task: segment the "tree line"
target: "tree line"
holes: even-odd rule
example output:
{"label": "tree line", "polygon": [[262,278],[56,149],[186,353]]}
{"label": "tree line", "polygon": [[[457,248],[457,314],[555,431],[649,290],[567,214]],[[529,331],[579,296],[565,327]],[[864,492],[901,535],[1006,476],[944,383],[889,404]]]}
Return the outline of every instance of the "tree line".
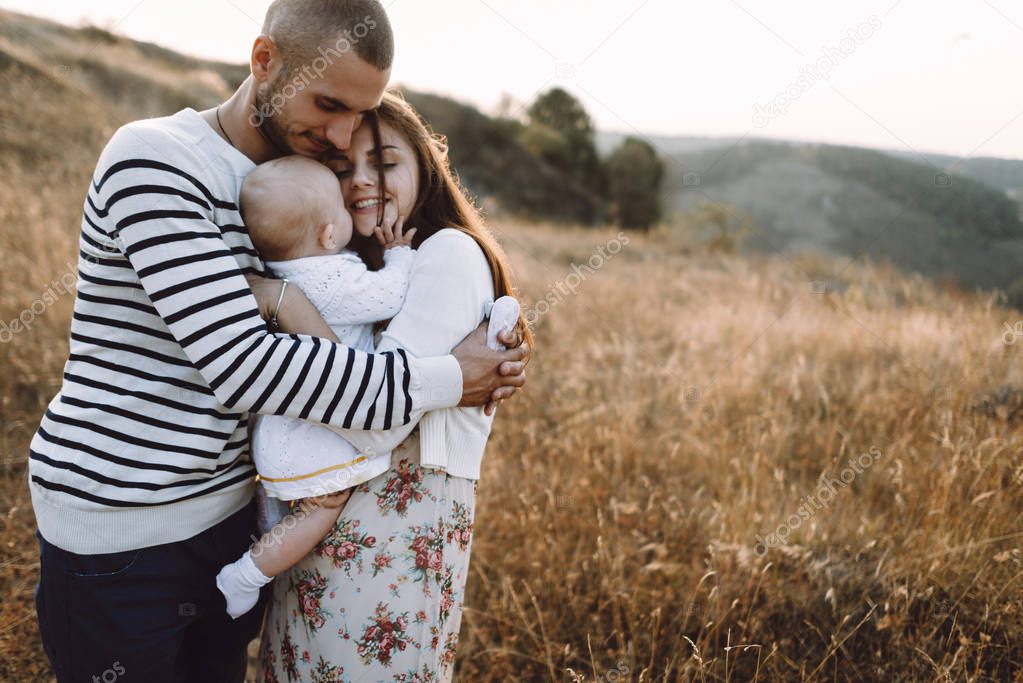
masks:
{"label": "tree line", "polygon": [[580,101],[563,89],[555,87],[539,95],[528,107],[524,121],[505,119],[512,132],[531,153],[556,170],[595,199],[591,222],[611,220],[627,229],[647,230],[662,217],[661,193],[665,172],[664,162],[652,145],[637,136],[626,137],[607,157],[601,157],[597,148],[592,120]]}

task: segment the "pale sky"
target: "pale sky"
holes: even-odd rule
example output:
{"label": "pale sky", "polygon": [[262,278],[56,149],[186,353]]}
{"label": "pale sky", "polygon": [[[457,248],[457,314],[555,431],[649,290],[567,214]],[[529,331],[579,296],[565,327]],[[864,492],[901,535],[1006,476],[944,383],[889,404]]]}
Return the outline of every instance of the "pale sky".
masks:
{"label": "pale sky", "polygon": [[[675,135],[772,137],[961,155],[1023,158],[1023,89],[1019,83],[1023,58],[1023,6],[1016,0],[787,0],[715,0],[704,2],[665,0],[385,0],[395,31],[398,49],[392,80],[413,88],[450,95],[492,112],[504,92],[525,103],[541,90],[558,84],[579,97],[601,130]],[[106,0],[100,4],[67,0],[0,0],[0,6],[77,25],[90,22],[183,52],[233,62],[245,62],[270,0]],[[765,108],[787,90],[795,94],[783,111]],[[806,69],[815,63],[829,75]]]}

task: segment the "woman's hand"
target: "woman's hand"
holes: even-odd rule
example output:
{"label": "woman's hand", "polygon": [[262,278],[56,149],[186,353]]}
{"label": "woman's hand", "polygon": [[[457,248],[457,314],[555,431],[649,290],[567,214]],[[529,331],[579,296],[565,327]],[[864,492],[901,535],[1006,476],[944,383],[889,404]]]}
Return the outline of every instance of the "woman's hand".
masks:
{"label": "woman's hand", "polygon": [[404,216],[399,216],[393,226],[380,226],[375,228],[374,232],[379,242],[383,245],[384,249],[390,249],[403,246],[412,247],[412,239],[417,231],[416,227],[411,229],[403,235]]}

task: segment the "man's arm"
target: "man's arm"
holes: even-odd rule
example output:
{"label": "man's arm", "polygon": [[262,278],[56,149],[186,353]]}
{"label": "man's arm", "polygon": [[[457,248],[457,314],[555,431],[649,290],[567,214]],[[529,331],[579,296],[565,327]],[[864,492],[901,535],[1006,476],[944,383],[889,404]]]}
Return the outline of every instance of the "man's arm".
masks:
{"label": "man's arm", "polygon": [[[488,414],[492,413],[497,402],[508,399],[525,384],[525,366],[532,351],[523,343],[521,335],[515,330],[502,332],[499,339],[508,351],[493,351],[486,346],[486,320],[451,351],[461,370],[463,381],[462,397],[458,405],[463,407],[486,406]],[[298,287],[288,286],[278,319],[282,330],[295,334],[308,335],[338,341],[336,337],[319,312]],[[281,281],[248,273],[247,278],[257,299],[264,319],[270,320],[281,289]],[[412,357],[410,362],[415,363],[419,359]]]}
{"label": "man's arm", "polygon": [[224,406],[236,410],[285,415],[349,428],[378,429],[409,422],[412,411],[457,404],[461,394],[461,374],[453,357],[409,360],[404,353],[367,354],[313,337],[268,334],[260,315],[259,308],[232,252],[213,220],[213,207],[236,210],[229,198],[214,196],[201,177],[207,173],[199,156],[171,135],[151,129],[122,131],[112,139],[100,160],[98,175],[89,193],[95,221],[126,258],[156,310],[188,358]]}

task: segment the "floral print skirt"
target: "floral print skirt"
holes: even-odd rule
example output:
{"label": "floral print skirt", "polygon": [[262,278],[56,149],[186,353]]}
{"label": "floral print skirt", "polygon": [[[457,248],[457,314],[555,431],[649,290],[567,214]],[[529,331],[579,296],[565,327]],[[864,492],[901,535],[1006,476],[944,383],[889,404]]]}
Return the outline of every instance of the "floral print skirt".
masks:
{"label": "floral print skirt", "polygon": [[419,466],[418,435],[413,435],[392,454],[391,469],[356,488],[331,533],[303,561],[277,578],[264,627],[260,653],[262,681],[430,683],[450,680],[458,639],[462,605],[468,570],[477,482]]}

